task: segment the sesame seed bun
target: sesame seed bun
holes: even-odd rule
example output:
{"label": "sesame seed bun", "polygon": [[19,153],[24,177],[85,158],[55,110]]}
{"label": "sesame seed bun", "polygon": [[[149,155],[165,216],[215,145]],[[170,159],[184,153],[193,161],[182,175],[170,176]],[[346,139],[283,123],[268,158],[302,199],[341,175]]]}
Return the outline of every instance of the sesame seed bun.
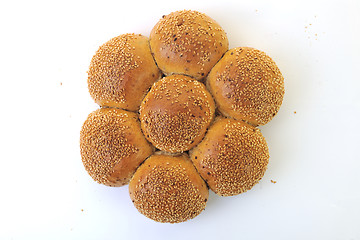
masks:
{"label": "sesame seed bun", "polygon": [[123,110],[111,108],[101,108],[89,114],[81,129],[80,136],[80,145],[82,161],[86,170],[93,179],[99,183],[109,186],[122,186],[127,184],[138,166],[149,156],[153,153],[153,148],[146,140],[142,134],[139,122],[135,113],[129,112]]}
{"label": "sesame seed bun", "polygon": [[225,31],[212,19],[206,15],[196,11],[185,10],[173,12],[165,16],[155,25],[150,34],[150,44],[151,50],[158,65],[165,75],[178,74],[182,74],[190,76],[198,80],[203,79],[209,72],[216,63],[228,49],[228,40]]}
{"label": "sesame seed bun", "polygon": [[210,189],[220,196],[230,196],[239,194],[251,189],[263,176],[266,170],[269,158],[268,148],[265,139],[259,129],[243,122],[232,119],[219,118],[209,129],[203,141],[195,148],[190,153],[191,159],[199,173],[207,183]]}
{"label": "sesame seed bun", "polygon": [[110,40],[101,46],[93,57],[90,66],[88,73],[88,86],[90,94],[97,104],[104,106],[122,108],[131,111],[138,111],[141,101],[152,84],[161,77],[161,73],[155,63],[150,51],[149,43],[147,37],[141,35],[131,34],[123,34]]}
{"label": "sesame seed bun", "polygon": [[195,217],[205,208],[209,193],[206,184],[197,172],[186,154],[178,156],[164,155],[153,155],[146,160],[138,169],[131,180],[129,186],[130,197],[134,205],[138,211],[147,217],[158,222],[177,223],[186,221]]}
{"label": "sesame seed bun", "polygon": [[144,99],[140,107],[140,113],[141,127],[146,138],[157,148],[164,151],[173,153],[186,151],[190,149],[200,142],[204,135],[214,116],[215,110],[215,104],[210,94],[204,85],[196,80],[183,75],[173,75],[163,78],[155,83]]}
{"label": "sesame seed bun", "polygon": [[207,77],[207,86],[212,94],[219,110],[222,114],[239,120],[243,120],[255,126],[266,124],[275,116],[281,106],[284,94],[284,79],[279,69],[273,60],[263,52],[253,48],[245,47],[230,49],[220,61],[216,64]]}

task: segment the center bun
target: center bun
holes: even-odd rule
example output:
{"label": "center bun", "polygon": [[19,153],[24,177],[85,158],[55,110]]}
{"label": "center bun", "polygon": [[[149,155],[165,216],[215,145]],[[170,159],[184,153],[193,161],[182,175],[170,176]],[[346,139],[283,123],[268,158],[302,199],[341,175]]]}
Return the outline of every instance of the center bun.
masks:
{"label": "center bun", "polygon": [[173,75],[164,78],[155,83],[144,99],[140,107],[140,113],[141,127],[147,139],[157,148],[164,151],[173,153],[186,151],[190,149],[200,142],[214,117],[215,105],[211,96],[203,84],[189,77],[182,75]]}

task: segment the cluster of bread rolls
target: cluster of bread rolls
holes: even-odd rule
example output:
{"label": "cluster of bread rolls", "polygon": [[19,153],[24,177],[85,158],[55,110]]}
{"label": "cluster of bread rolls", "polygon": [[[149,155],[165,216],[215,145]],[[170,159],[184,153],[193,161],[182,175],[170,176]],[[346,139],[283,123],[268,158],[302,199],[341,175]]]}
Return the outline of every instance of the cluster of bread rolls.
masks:
{"label": "cluster of bread rolls", "polygon": [[80,132],[80,147],[82,160],[86,170],[95,181],[104,185],[117,187],[129,184],[130,197],[134,205],[142,214],[155,221],[174,223],[183,222],[193,218],[204,210],[209,196],[209,188],[217,194],[223,196],[237,195],[251,189],[264,175],[269,159],[269,152],[265,139],[257,126],[266,124],[275,116],[279,109],[284,95],[284,79],[274,61],[262,51],[247,47],[230,48],[226,34],[219,24],[205,14],[196,11],[184,10],[164,15],[154,27],[148,38],[139,34],[124,34],[113,38],[101,46],[91,60],[88,76],[88,86],[91,97],[101,108],[89,114]]}

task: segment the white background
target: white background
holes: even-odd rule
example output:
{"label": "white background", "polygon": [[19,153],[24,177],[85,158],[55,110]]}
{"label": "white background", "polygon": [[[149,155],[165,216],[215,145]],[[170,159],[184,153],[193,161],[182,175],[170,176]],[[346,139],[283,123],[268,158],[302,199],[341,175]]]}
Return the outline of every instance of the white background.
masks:
{"label": "white background", "polygon": [[[1,143],[0,148],[0,239],[201,239],[360,239],[360,137],[360,99],[359,95],[360,41],[360,1],[356,0],[236,1],[138,1],[1,1],[0,6],[0,124]],[[279,114],[268,125],[261,127],[270,149],[270,163],[264,178],[250,192],[234,197],[219,197],[211,193],[206,210],[193,220],[176,225],[156,223],[144,217],[133,207],[128,194],[128,187],[112,188],[102,186],[92,181],[83,168],[79,151],[79,130],[88,113],[98,108],[89,95],[87,89],[87,69],[92,56],[100,45],[115,36],[130,32],[140,33],[148,36],[152,28],[162,15],[181,9],[198,10],[207,14],[218,22],[227,32],[231,47],[250,46],[266,51],[277,63],[285,78],[286,94]]]}

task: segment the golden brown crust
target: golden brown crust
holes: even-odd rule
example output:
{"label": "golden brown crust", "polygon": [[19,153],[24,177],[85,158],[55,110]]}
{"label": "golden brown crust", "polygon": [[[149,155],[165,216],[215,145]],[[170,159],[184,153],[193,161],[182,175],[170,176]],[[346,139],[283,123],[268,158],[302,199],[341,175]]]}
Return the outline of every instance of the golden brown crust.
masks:
{"label": "golden brown crust", "polygon": [[150,36],[150,42],[151,50],[159,67],[166,75],[177,74],[182,74],[190,76],[198,80],[203,79],[209,72],[216,63],[228,49],[228,40],[226,34],[219,24],[205,14],[194,11],[184,10],[170,13],[162,18],[155,26],[152,30]]}
{"label": "golden brown crust", "polygon": [[193,218],[205,209],[206,204],[208,197],[208,189],[204,181],[199,175],[186,154],[180,156],[160,155],[157,154],[150,157],[139,167],[130,182],[129,187],[130,197],[138,211],[147,217],[158,222],[178,223],[186,221]]}
{"label": "golden brown crust", "polygon": [[255,126],[259,125],[263,125],[270,121],[276,114],[281,106],[284,94],[284,79],[280,71],[273,60],[263,52],[252,48],[245,47],[230,49],[220,61],[216,64],[207,77],[207,86],[214,97],[215,101],[220,112],[226,116],[229,116],[239,120],[243,120]]}
{"label": "golden brown crust", "polygon": [[88,118],[83,125],[80,134],[80,145],[82,161],[86,170],[93,179],[99,183],[109,186],[122,186],[128,184],[137,167],[150,155],[153,153],[153,148],[146,140],[142,134],[139,121],[136,114],[123,110],[111,108],[101,108],[89,114]]}
{"label": "golden brown crust", "polygon": [[215,104],[210,94],[203,84],[189,77],[182,75],[173,75],[164,78],[155,83],[144,99],[140,107],[140,114],[141,126],[145,136],[155,147],[161,150],[169,152],[182,152],[190,149],[200,142],[204,135],[213,118],[215,110]]}
{"label": "golden brown crust", "polygon": [[88,73],[88,86],[90,94],[97,104],[104,106],[122,108],[131,111],[137,111],[144,96],[153,83],[161,77],[161,73],[156,64],[151,54],[148,39],[146,36],[131,34],[123,34],[110,40],[101,46],[92,58]]}
{"label": "golden brown crust", "polygon": [[232,119],[218,118],[215,122],[209,129],[203,141],[189,153],[193,163],[200,174],[207,183],[210,188],[217,194],[223,196],[230,196],[239,194],[251,189],[263,176],[266,170],[269,158],[268,148],[266,142],[259,129],[243,122]]}

